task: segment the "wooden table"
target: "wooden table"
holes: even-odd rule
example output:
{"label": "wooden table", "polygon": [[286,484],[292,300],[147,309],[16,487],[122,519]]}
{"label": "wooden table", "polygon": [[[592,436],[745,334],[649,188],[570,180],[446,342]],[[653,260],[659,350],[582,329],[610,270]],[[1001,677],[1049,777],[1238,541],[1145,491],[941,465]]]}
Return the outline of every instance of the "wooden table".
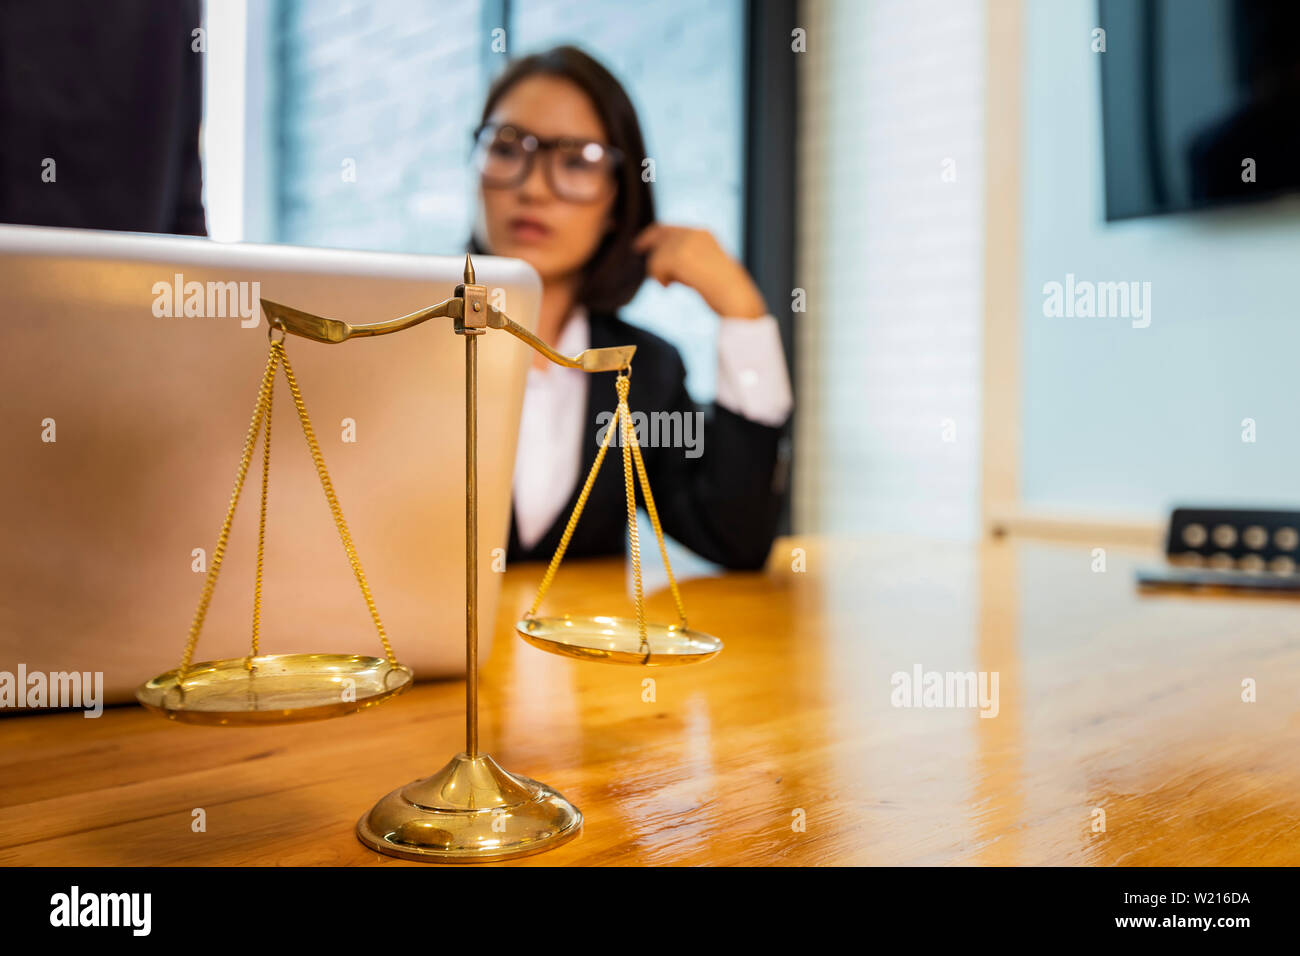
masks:
{"label": "wooden table", "polygon": [[[1287,600],[1138,595],[1131,579],[1134,564],[1157,556],[1108,549],[1105,572],[1094,571],[1092,547],[1002,541],[975,545],[874,537],[870,540],[778,540],[767,572],[694,579],[682,587],[692,625],[725,637],[725,653],[703,666],[651,670],[580,663],[539,652],[514,638],[508,626],[528,604],[543,568],[525,564],[508,570],[493,647],[481,683],[482,743],[507,769],[551,783],[585,812],[585,828],[578,840],[517,864],[1300,864],[1300,612]],[[357,818],[387,791],[437,769],[463,745],[463,683],[426,683],[390,703],[344,720],[267,729],[224,729],[174,725],[133,707],[109,708],[99,720],[57,713],[0,719],[0,864],[301,864],[418,866],[368,851],[352,833]],[[998,672],[998,715],[984,719],[977,708],[894,707],[892,674],[923,671]],[[627,582],[621,561],[565,562],[547,606],[577,613],[607,613]],[[656,617],[671,618],[671,598],[661,591],[650,601]],[[191,831],[193,809],[206,811],[206,832]],[[1246,678],[1256,681],[1257,702],[1242,702]]]}

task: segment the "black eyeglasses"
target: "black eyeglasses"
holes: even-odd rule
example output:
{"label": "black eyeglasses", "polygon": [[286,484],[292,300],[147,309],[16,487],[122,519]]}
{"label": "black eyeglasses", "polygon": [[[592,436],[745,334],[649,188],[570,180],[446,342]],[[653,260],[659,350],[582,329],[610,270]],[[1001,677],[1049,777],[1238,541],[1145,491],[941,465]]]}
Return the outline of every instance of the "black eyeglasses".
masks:
{"label": "black eyeglasses", "polygon": [[508,188],[520,186],[530,174],[535,156],[540,152],[545,153],[544,173],[552,190],[558,198],[573,202],[592,202],[600,199],[611,183],[611,175],[623,158],[620,151],[597,141],[566,137],[544,139],[522,128],[510,125],[486,124],[474,132],[473,158],[484,186],[492,188]]}

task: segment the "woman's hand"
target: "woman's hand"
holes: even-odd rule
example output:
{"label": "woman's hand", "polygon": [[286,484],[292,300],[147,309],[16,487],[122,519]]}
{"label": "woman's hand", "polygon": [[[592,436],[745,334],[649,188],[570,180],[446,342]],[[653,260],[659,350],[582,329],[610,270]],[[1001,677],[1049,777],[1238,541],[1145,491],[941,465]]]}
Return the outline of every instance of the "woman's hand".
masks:
{"label": "woman's hand", "polygon": [[678,281],[698,292],[712,310],[722,317],[759,318],[766,314],[768,310],[756,285],[743,266],[724,251],[708,230],[655,223],[642,231],[634,242],[634,250],[647,256],[647,274],[665,286]]}

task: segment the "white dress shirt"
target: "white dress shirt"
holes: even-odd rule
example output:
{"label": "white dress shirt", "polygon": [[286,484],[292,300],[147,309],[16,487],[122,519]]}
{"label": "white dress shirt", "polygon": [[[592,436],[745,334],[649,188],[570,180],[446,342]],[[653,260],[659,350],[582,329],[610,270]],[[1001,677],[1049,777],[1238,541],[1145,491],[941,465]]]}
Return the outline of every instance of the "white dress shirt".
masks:
{"label": "white dress shirt", "polygon": [[[519,540],[523,547],[531,549],[554,523],[580,481],[584,428],[597,428],[597,422],[585,423],[588,372],[549,364],[541,370],[529,365],[513,480],[514,515]],[[771,426],[783,425],[793,406],[793,397],[776,318],[767,314],[759,319],[721,318],[717,343],[718,361],[715,402],[752,421]],[[554,347],[561,353],[571,356],[590,346],[590,330],[588,312],[579,305],[566,322]],[[611,395],[610,412],[617,402]]]}

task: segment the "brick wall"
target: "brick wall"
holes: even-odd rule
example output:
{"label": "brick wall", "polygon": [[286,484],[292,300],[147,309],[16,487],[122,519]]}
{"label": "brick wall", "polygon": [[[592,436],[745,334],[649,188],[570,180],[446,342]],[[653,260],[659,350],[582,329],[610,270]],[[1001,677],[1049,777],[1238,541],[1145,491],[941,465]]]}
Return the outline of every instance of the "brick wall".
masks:
{"label": "brick wall", "polygon": [[[295,244],[428,253],[453,253],[464,248],[473,214],[474,185],[468,166],[469,133],[476,123],[491,74],[502,65],[502,55],[491,53],[491,19],[505,5],[507,55],[514,56],[561,42],[574,42],[602,60],[627,86],[642,119],[650,155],[656,162],[656,188],[661,220],[709,227],[732,253],[740,253],[744,132],[742,0],[703,4],[693,0],[660,0],[653,4],[630,4],[616,0],[516,0],[504,5],[484,0],[440,0],[436,4],[387,0],[280,0],[274,21],[278,71],[275,240]],[[647,285],[624,316],[664,334],[681,348],[697,398],[713,396],[715,320],[693,291]],[[355,182],[344,177],[347,160],[354,162]]]}
{"label": "brick wall", "polygon": [[796,428],[794,525],[803,531],[899,531],[962,539],[978,533],[984,161],[983,146],[984,40],[983,6],[976,0],[807,0],[801,13],[808,51],[801,55],[798,283],[807,288],[808,312],[796,317],[799,399]]}
{"label": "brick wall", "polygon": [[[469,136],[486,88],[481,53],[483,38],[481,0],[441,0],[436,4],[417,4],[386,0],[281,0],[275,24],[279,66],[278,148],[276,240],[296,244],[444,254],[463,248],[468,229],[472,185],[467,170]],[[347,161],[354,163],[354,182],[344,175]]]}

